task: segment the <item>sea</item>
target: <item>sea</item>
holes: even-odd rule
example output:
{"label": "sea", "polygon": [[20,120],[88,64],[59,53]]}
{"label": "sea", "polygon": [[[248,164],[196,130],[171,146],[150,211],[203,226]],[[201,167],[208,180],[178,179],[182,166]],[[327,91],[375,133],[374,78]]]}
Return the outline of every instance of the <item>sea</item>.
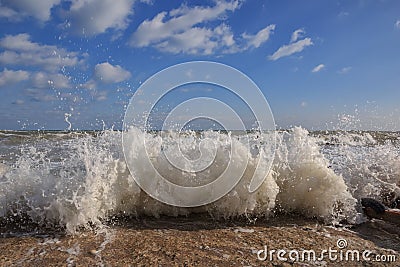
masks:
{"label": "sea", "polygon": [[[400,197],[400,132],[374,131],[308,131],[300,126],[285,130],[280,130],[275,133],[274,157],[265,157],[259,151],[271,154],[270,133],[205,131],[187,131],[183,133],[167,132],[145,132],[133,128],[126,132],[113,130],[91,131],[0,131],[0,223],[21,226],[33,223],[40,226],[61,229],[69,233],[75,233],[84,229],[103,226],[113,218],[121,216],[189,216],[196,213],[206,213],[213,217],[233,220],[243,217],[253,220],[283,213],[293,213],[306,217],[318,218],[329,224],[358,224],[365,221],[360,202],[363,197],[374,198],[390,206]],[[211,203],[197,207],[177,207],[163,203],[150,196],[138,186],[134,176],[151,176],[142,164],[142,157],[148,156],[143,151],[143,140],[150,145],[151,162],[158,171],[173,182],[192,186],[205,184],[217,178],[228,164],[235,164],[245,157],[250,158],[239,182],[223,197]],[[211,163],[199,171],[200,161],[190,161],[183,171],[174,167],[164,153],[166,149],[195,159],[211,149],[214,156]],[[250,193],[249,184],[257,166],[268,166],[262,174],[263,181],[256,191]],[[125,133],[132,142],[131,151],[136,152],[131,164],[127,164],[123,151],[122,138]],[[169,188],[154,184],[154,190],[162,194]],[[235,149],[232,149],[231,142],[235,142]]]}

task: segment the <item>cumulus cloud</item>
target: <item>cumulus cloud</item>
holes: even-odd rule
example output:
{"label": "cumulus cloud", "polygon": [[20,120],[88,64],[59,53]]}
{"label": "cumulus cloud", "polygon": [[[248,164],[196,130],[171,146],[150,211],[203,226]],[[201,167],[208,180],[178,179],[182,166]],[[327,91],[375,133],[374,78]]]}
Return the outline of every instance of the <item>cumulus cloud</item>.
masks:
{"label": "cumulus cloud", "polygon": [[94,75],[94,79],[106,83],[116,83],[121,82],[130,78],[131,75],[130,72],[122,68],[121,66],[117,65],[114,66],[107,62],[102,63],[98,64],[95,66]]}
{"label": "cumulus cloud", "polygon": [[140,0],[141,3],[144,3],[149,5],[153,5],[154,3],[154,1],[152,0]]}
{"label": "cumulus cloud", "polygon": [[317,65],[317,66],[313,68],[311,72],[315,73],[320,71],[325,68],[325,65],[324,64],[321,64]]}
{"label": "cumulus cloud", "polygon": [[53,92],[45,90],[43,90],[36,88],[29,88],[24,90],[25,95],[29,97],[31,101],[40,102],[45,102],[56,101],[57,99],[57,97],[53,94],[48,94]]}
{"label": "cumulus cloud", "polygon": [[102,33],[110,29],[119,30],[123,30],[128,26],[129,22],[128,16],[132,14],[133,8],[134,0],[120,0],[116,1],[112,0],[74,0],[71,5],[69,10],[66,11],[66,17],[73,32],[80,35],[90,36]]}
{"label": "cumulus cloud", "polygon": [[259,31],[258,33],[254,35],[249,35],[245,33],[241,35],[246,41],[247,39],[247,47],[252,47],[256,48],[260,47],[263,43],[267,41],[275,29],[275,25],[273,24],[272,24],[268,26]]}
{"label": "cumulus cloud", "polygon": [[92,91],[92,97],[97,101],[103,101],[107,100],[107,91]]}
{"label": "cumulus cloud", "polygon": [[352,68],[351,66],[347,66],[349,67],[344,67],[337,72],[340,74],[345,74],[349,73]]}
{"label": "cumulus cloud", "polygon": [[400,20],[397,20],[395,24],[395,26],[396,28],[400,29]]}
{"label": "cumulus cloud", "polygon": [[274,61],[282,57],[288,56],[302,51],[305,47],[313,45],[311,38],[305,38],[301,40],[297,40],[304,37],[305,31],[305,30],[301,28],[296,30],[292,33],[290,42],[288,45],[284,45],[279,48],[276,52],[269,56],[267,57],[271,60],[275,60]]}
{"label": "cumulus cloud", "polygon": [[26,102],[22,101],[24,100],[18,99],[13,102],[11,103],[17,105],[22,105]]}
{"label": "cumulus cloud", "polygon": [[[153,47],[160,51],[176,54],[178,53],[195,54],[212,54],[217,52],[224,53],[234,53],[244,51],[251,48],[257,48],[267,41],[275,28],[275,25],[270,25],[260,30],[255,34],[243,33],[236,39],[229,25],[223,22],[218,25],[214,22],[224,21],[228,12],[233,12],[240,7],[240,1],[217,1],[214,6],[200,6],[190,7],[183,5],[168,12],[164,11],[157,14],[154,18],[143,21],[132,35],[130,41],[130,45],[134,47]],[[212,25],[207,27],[207,23]]]}
{"label": "cumulus cloud", "polygon": [[38,93],[38,94],[31,97],[31,100],[38,102],[49,102],[56,101],[58,100],[56,96],[48,94],[46,94]]}
{"label": "cumulus cloud", "polygon": [[49,20],[51,15],[51,9],[56,5],[60,4],[61,0],[42,0],[38,1],[26,0],[4,0],[0,2],[0,17],[6,18],[11,21],[17,21],[21,20],[26,17],[33,17],[41,22],[45,22]]}
{"label": "cumulus cloud", "polygon": [[32,73],[31,81],[31,85],[35,88],[41,89],[48,88],[55,88],[60,89],[69,88],[71,87],[70,82],[68,78],[62,74],[58,73],[54,74],[52,73],[38,72],[33,74]]}
{"label": "cumulus cloud", "polygon": [[305,38],[305,39],[297,41],[298,42],[291,43],[288,45],[284,45],[281,47],[274,53],[268,57],[270,60],[274,60],[274,61],[282,57],[288,56],[302,51],[305,47],[313,45],[312,40],[309,38]]}
{"label": "cumulus cloud", "polygon": [[191,8],[186,6],[182,6],[169,12],[162,12],[158,14],[151,20],[146,20],[142,22],[132,36],[130,44],[136,47],[143,47],[160,42],[168,38],[177,34],[181,34],[187,31],[197,24],[216,19],[223,15],[227,11],[233,11],[239,7],[238,1],[228,2],[221,1],[212,7],[202,7],[198,6]]}
{"label": "cumulus cloud", "polygon": [[214,51],[222,46],[229,47],[233,47],[234,43],[233,36],[230,29],[227,25],[222,24],[214,29],[201,28],[197,27],[191,28],[184,32],[170,36],[169,38],[155,45],[157,49],[164,52],[168,52],[176,54],[178,53],[197,54],[212,54]]}
{"label": "cumulus cloud", "polygon": [[295,30],[292,34],[290,43],[291,42],[292,43],[303,37],[305,33],[304,29],[299,29]]}
{"label": "cumulus cloud", "polygon": [[8,70],[6,69],[1,72],[0,73],[0,87],[11,84],[26,80],[29,78],[29,74],[27,71],[19,70],[18,71]]}
{"label": "cumulus cloud", "polygon": [[82,86],[87,89],[95,89],[99,82],[100,83],[118,83],[126,80],[130,78],[131,77],[131,73],[120,66],[119,65],[115,65],[115,66],[107,62],[103,62],[105,63],[100,63],[95,66],[93,76],[91,79],[84,84]]}
{"label": "cumulus cloud", "polygon": [[214,6],[208,7],[199,6],[191,7],[184,5],[168,12],[165,11],[158,14],[152,19],[143,21],[132,35],[130,45],[134,47],[144,47],[151,46],[161,51],[173,53],[202,54],[211,54],[217,51],[224,53],[232,53],[245,50],[251,47],[258,47],[263,43],[268,40],[270,34],[276,25],[271,25],[261,30],[256,35],[251,35],[246,33],[242,34],[238,44],[229,26],[224,23],[216,26],[205,27],[205,23],[224,20],[226,12],[232,12],[240,7],[239,1],[233,1],[229,2],[223,1],[218,1]]}
{"label": "cumulus cloud", "polygon": [[0,47],[5,50],[0,55],[0,64],[12,66],[31,66],[42,67],[42,68],[52,72],[58,71],[61,67],[68,67],[75,66],[83,62],[85,55],[80,55],[79,53],[66,50],[66,49],[51,45],[43,45],[30,41],[30,34],[22,33],[24,34],[11,35],[7,35],[0,40]]}
{"label": "cumulus cloud", "polygon": [[[120,0],[116,1],[110,0],[71,0],[64,2],[69,2],[68,10],[63,10],[63,16],[67,21],[66,25],[70,27],[74,33],[86,36],[90,36],[105,32],[109,29],[123,30],[128,26],[129,22],[128,16],[133,13],[133,5],[136,0]],[[2,0],[0,3],[0,18],[5,18],[11,21],[20,21],[27,17],[32,17],[41,22],[47,22],[51,17],[51,9],[60,4],[62,0],[41,0],[37,1],[29,0]]]}

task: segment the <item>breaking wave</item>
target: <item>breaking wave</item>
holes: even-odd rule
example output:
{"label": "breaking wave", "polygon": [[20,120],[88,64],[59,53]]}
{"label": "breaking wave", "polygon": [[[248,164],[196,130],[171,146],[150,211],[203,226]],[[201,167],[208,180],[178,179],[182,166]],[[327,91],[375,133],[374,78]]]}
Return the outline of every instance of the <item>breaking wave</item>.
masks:
{"label": "breaking wave", "polygon": [[[97,226],[101,227],[105,220],[120,215],[139,215],[144,214],[153,216],[168,215],[177,216],[200,212],[208,212],[213,216],[233,219],[239,216],[259,217],[272,215],[278,212],[290,213],[294,212],[309,217],[318,217],[329,223],[338,223],[344,220],[350,223],[357,223],[363,221],[359,201],[360,197],[374,197],[388,203],[400,195],[400,155],[398,133],[386,134],[362,132],[330,132],[310,133],[299,126],[290,130],[278,132],[276,152],[271,171],[264,173],[266,179],[255,192],[249,193],[248,186],[258,164],[269,164],[268,158],[264,158],[253,152],[254,146],[248,147],[241,136],[234,136],[237,144],[230,155],[227,148],[228,133],[214,132],[189,132],[179,136],[175,133],[169,133],[169,138],[161,139],[158,133],[146,133],[132,128],[128,134],[132,140],[144,140],[151,145],[152,162],[157,170],[174,182],[193,186],[205,183],[217,178],[229,160],[238,162],[251,155],[241,180],[227,195],[209,205],[193,208],[182,208],[170,206],[154,200],[141,190],[131,175],[146,175],[149,171],[142,167],[138,156],[135,169],[131,174],[124,159],[121,142],[121,132],[109,130],[95,133],[47,133],[31,135],[7,132],[2,134],[0,140],[1,157],[0,172],[0,220],[11,223],[19,218],[25,218],[39,224],[65,227],[67,232],[73,233],[81,228]],[[202,138],[210,139],[217,150],[213,165],[194,175],[190,172],[181,172],[171,166],[161,149],[166,145],[173,150],[179,145],[182,152],[195,158],[199,152],[190,144]],[[261,150],[264,146],[262,137],[249,132],[247,138]],[[143,142],[133,142],[139,154],[143,151]],[[159,188],[160,193],[168,188]],[[161,145],[167,139],[169,143]],[[207,144],[202,148],[207,149]]]}

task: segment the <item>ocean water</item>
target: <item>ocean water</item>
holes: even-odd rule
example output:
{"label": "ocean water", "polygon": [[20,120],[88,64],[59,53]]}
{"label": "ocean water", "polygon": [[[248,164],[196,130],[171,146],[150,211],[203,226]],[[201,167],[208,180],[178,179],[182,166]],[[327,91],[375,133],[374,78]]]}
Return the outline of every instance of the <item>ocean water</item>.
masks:
{"label": "ocean water", "polygon": [[[56,132],[0,131],[0,222],[24,224],[31,221],[46,226],[59,227],[72,234],[82,228],[103,226],[104,222],[114,216],[125,215],[176,216],[202,212],[218,217],[234,219],[242,215],[251,218],[272,216],[277,213],[296,213],[308,217],[316,217],[333,224],[343,221],[356,224],[365,220],[360,205],[360,197],[373,197],[389,205],[400,195],[400,132],[349,132],[343,131],[321,132],[309,132],[299,126],[291,129],[277,132],[276,152],[270,172],[258,173],[266,179],[255,192],[249,193],[248,186],[257,166],[270,166],[269,157],[262,156],[258,151],[270,152],[270,148],[264,140],[270,140],[255,133],[229,133],[212,131],[176,133],[146,133],[132,128],[127,134],[132,142],[132,151],[137,151],[134,161],[134,170],[130,173],[124,158],[121,139],[123,134],[119,131],[107,130],[96,132]],[[151,145],[150,155],[156,169],[174,183],[190,186],[196,186],[208,183],[219,176],[230,162],[241,162],[245,156],[250,158],[240,181],[228,194],[215,202],[197,208],[183,208],[166,205],[148,196],[136,183],[133,175],[149,175],[148,170],[142,167],[143,143],[140,139]],[[210,152],[213,156],[212,164],[200,169],[202,161],[195,161],[194,165],[185,165],[186,172],[173,168],[165,155],[164,150],[177,151],[191,158],[197,158]],[[235,140],[235,149],[230,149],[229,140]],[[167,188],[157,188],[161,195]]]}

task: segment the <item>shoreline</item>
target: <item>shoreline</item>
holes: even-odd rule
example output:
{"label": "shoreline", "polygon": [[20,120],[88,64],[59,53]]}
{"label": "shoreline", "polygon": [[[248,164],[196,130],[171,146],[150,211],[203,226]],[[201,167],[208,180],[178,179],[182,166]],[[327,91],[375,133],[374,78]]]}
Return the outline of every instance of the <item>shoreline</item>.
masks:
{"label": "shoreline", "polygon": [[254,223],[244,219],[234,220],[215,220],[207,216],[199,215],[186,217],[142,217],[119,220],[96,232],[84,230],[74,235],[67,235],[61,232],[43,229],[29,233],[28,229],[19,232],[9,226],[1,227],[0,250],[0,266],[31,266],[35,265],[52,266],[161,266],[336,266],[341,261],[331,261],[327,256],[321,261],[308,261],[278,260],[275,254],[273,260],[260,261],[257,257],[257,252],[267,247],[269,251],[282,249],[287,250],[314,250],[318,253],[324,249],[337,249],[338,239],[345,239],[347,244],[346,250],[371,250],[371,257],[378,255],[395,255],[396,262],[345,261],[346,266],[398,266],[400,261],[400,234],[397,226],[378,220],[373,220],[359,225],[344,227],[335,227],[324,224],[315,219],[309,219],[294,215],[280,215],[270,218],[257,219]]}

